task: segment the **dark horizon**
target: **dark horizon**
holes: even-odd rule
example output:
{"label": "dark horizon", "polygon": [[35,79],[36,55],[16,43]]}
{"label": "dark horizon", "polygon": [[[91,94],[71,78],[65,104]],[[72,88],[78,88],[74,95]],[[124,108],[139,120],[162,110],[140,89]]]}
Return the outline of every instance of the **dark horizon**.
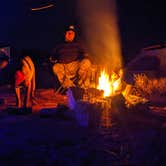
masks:
{"label": "dark horizon", "polygon": [[[1,34],[0,44],[8,44],[18,49],[34,49],[49,52],[55,45],[60,39],[63,33],[63,29],[66,24],[73,23],[79,26],[79,20],[78,16],[76,12],[76,2],[77,1],[73,0],[69,2],[65,0],[59,2],[54,0],[48,0],[44,2],[50,3],[56,5],[51,8],[39,11],[34,11],[30,10],[32,7],[41,6],[41,1],[37,2],[30,0],[18,1],[20,0],[12,1],[7,0],[2,2],[0,8],[1,26],[0,30]],[[155,2],[144,2],[143,0],[137,1],[138,2],[129,0],[124,2],[118,2],[117,5],[118,10],[117,11],[119,22],[120,33],[122,45],[122,53],[123,57],[126,61],[130,61],[130,59],[134,58],[141,48],[151,45],[156,44],[160,44],[165,43],[166,36],[165,31],[166,27],[164,9],[164,5],[161,1]]]}

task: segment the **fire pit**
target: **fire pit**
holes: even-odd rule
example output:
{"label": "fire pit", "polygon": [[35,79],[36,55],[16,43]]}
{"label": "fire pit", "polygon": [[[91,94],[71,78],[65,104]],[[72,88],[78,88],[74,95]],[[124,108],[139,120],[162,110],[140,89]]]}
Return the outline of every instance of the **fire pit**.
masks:
{"label": "fire pit", "polygon": [[77,87],[70,88],[67,93],[68,102],[69,108],[75,112],[75,117],[79,124],[83,126],[92,126],[107,127],[111,127],[112,125],[111,114],[112,110],[111,112],[112,106],[111,108],[112,99],[116,96],[120,94],[122,92],[121,87],[122,81],[121,76],[114,72],[112,72],[111,77],[110,79],[109,74],[107,74],[105,69],[103,70],[102,70],[100,75],[98,79],[98,85],[97,85],[93,88],[82,89]]}
{"label": "fire pit", "polygon": [[112,114],[115,113],[119,113],[118,114],[123,111],[123,112],[130,107],[135,105],[135,103],[139,103],[137,101],[144,103],[146,101],[142,98],[129,94],[128,89],[127,90],[126,91],[126,87],[128,88],[128,86],[123,80],[123,71],[122,69],[117,72],[113,72],[113,70],[109,75],[108,72],[107,73],[105,69],[102,70],[101,70],[100,74],[95,74],[100,77],[98,77],[98,83],[97,85],[93,83],[93,88],[82,89],[77,87],[73,87],[68,90],[67,93],[68,105],[70,109],[74,111],[74,116],[78,123],[82,126],[90,126],[107,127],[111,127],[112,125]]}

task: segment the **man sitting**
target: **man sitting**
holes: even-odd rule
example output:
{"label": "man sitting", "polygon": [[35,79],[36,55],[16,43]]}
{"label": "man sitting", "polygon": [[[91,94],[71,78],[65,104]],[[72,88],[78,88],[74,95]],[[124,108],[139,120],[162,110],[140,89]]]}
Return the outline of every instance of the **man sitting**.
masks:
{"label": "man sitting", "polygon": [[65,38],[64,42],[56,46],[53,50],[50,59],[50,61],[54,63],[53,68],[53,73],[57,76],[59,81],[64,89],[75,86],[78,86],[82,88],[86,88],[88,87],[90,83],[89,76],[89,71],[91,64],[91,62],[88,57],[85,49],[81,43],[75,40],[76,34],[75,28],[72,24],[66,29],[65,34]]}

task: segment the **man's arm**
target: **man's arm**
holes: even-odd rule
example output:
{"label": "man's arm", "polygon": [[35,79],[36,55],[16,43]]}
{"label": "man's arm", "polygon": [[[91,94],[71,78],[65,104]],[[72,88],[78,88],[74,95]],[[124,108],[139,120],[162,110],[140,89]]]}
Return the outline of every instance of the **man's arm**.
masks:
{"label": "man's arm", "polygon": [[50,55],[49,60],[51,63],[57,63],[58,60],[51,56]]}

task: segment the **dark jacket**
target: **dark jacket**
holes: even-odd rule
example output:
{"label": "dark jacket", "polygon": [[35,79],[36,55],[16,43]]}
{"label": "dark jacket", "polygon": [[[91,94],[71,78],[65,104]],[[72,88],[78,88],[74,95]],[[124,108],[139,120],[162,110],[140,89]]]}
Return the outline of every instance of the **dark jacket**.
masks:
{"label": "dark jacket", "polygon": [[51,57],[54,61],[55,59],[59,62],[57,63],[69,63],[73,61],[81,60],[87,56],[86,50],[82,44],[81,42],[64,42],[64,43],[57,45],[53,50],[51,54]]}

